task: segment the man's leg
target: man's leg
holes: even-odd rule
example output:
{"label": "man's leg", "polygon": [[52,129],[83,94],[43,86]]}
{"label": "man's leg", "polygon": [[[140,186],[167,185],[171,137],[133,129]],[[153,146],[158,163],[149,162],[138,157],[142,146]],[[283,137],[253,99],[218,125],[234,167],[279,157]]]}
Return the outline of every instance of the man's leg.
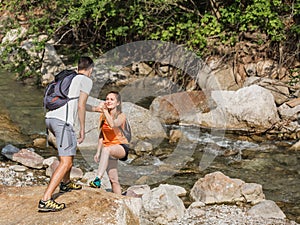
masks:
{"label": "man's leg", "polygon": [[71,167],[65,174],[62,180],[63,183],[67,183],[70,182],[70,175],[72,167],[71,165]]}
{"label": "man's leg", "polygon": [[62,179],[62,182],[60,184],[59,189],[60,187],[60,192],[68,192],[74,190],[78,190],[82,189],[82,185],[78,184],[75,183],[71,181],[70,176],[71,171],[72,167],[72,165],[68,171],[67,171]]}
{"label": "man's leg", "polygon": [[56,188],[57,188],[61,181],[70,170],[71,170],[73,161],[73,156],[60,156],[60,161],[58,166],[54,172],[50,180],[50,182],[46,190],[42,199],[43,200],[45,201],[51,199],[54,192]]}

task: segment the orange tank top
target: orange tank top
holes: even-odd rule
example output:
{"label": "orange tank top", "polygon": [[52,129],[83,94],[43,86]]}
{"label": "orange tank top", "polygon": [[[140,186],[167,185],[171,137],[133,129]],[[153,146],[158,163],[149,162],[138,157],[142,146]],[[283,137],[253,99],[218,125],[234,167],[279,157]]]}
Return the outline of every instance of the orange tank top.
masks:
{"label": "orange tank top", "polygon": [[[101,129],[103,137],[103,144],[104,146],[108,146],[122,144],[128,144],[126,137],[123,134],[120,129],[121,128],[111,128],[107,122],[106,119],[102,120],[102,116],[100,116],[100,122],[102,121]],[[125,124],[121,125],[124,126],[124,125]]]}

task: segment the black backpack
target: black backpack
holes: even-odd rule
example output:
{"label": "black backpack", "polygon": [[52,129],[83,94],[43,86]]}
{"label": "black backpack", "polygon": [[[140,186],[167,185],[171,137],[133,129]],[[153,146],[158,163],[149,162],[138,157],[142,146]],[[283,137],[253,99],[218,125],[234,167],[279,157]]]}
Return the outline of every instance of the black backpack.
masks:
{"label": "black backpack", "polygon": [[69,98],[68,96],[69,88],[73,78],[78,74],[73,70],[63,70],[55,76],[55,80],[50,83],[49,84],[46,88],[45,91],[44,98],[43,103],[44,101],[44,108],[48,110],[54,110],[66,104],[68,101],[79,98],[80,97]]}

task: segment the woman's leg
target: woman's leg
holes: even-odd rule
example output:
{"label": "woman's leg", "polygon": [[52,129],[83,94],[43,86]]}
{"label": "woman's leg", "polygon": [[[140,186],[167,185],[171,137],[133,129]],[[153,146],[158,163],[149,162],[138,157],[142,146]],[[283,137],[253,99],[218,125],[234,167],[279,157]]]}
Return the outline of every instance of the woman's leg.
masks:
{"label": "woman's leg", "polygon": [[118,176],[117,165],[118,167],[118,159],[110,158],[109,159],[108,167],[107,169],[107,173],[109,177],[112,187],[112,191],[117,194],[120,194],[121,196],[121,187],[119,183]]}
{"label": "woman's leg", "polygon": [[123,158],[124,157],[126,153],[124,149],[121,145],[112,145],[114,146],[103,147],[102,150],[98,169],[97,174],[100,179],[102,179],[104,173],[108,166],[108,163],[109,157],[117,159]]}

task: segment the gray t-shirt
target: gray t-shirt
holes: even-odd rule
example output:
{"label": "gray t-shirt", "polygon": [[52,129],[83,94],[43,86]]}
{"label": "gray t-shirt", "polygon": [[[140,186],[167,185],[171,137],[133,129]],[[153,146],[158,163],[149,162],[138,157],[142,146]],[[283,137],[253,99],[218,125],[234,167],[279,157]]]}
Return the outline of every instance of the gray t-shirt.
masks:
{"label": "gray t-shirt", "polygon": [[[73,99],[75,100],[71,100],[65,105],[55,110],[49,111],[47,112],[45,117],[48,118],[54,118],[59,119],[65,121],[66,119],[66,114],[67,106],[68,104],[68,118],[67,122],[72,125],[74,126],[77,119],[78,103],[78,99]],[[79,97],[80,93],[81,90],[85,93],[89,94],[91,90],[93,85],[92,80],[88,77],[84,75],[78,75],[73,78],[69,90],[68,97],[72,98],[73,97]]]}

